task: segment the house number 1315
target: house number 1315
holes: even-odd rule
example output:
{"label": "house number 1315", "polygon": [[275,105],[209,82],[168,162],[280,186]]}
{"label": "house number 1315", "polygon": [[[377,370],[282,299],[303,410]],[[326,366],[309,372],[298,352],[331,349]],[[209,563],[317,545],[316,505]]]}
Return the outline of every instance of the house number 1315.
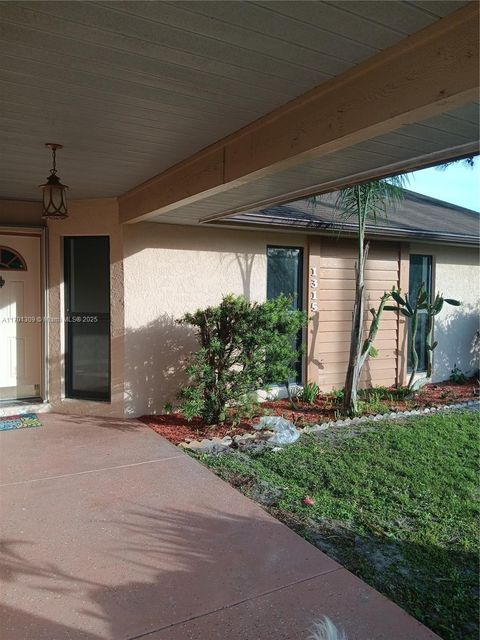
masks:
{"label": "house number 1315", "polygon": [[317,271],[316,267],[311,267],[310,270],[310,311],[314,311],[314,312],[318,311],[317,292],[318,282],[317,275]]}

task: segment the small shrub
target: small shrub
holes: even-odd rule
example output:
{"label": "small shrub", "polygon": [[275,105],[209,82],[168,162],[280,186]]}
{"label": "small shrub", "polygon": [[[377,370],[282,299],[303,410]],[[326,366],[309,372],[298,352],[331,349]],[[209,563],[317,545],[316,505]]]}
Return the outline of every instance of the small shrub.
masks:
{"label": "small shrub", "polygon": [[243,406],[249,404],[252,393],[274,382],[282,383],[295,375],[295,365],[302,350],[295,347],[296,337],[306,321],[306,315],[302,312],[292,309],[291,301],[283,295],[263,303],[250,302],[242,296],[226,295],[219,305],[186,314],[177,322],[197,327],[200,349],[191,355],[187,368],[190,382],[181,392],[182,408],[188,419],[199,416],[208,424],[223,422],[229,417],[229,408],[234,407],[237,413],[241,412]]}
{"label": "small shrub", "polygon": [[389,405],[382,401],[378,396],[375,396],[366,401],[358,400],[358,413],[359,415],[367,413],[372,414],[378,414],[389,413],[390,409]]}
{"label": "small shrub", "polygon": [[392,399],[393,397],[392,393],[390,389],[384,386],[380,386],[376,387],[371,387],[359,390],[358,394],[360,398],[364,399],[369,399],[374,396],[379,399]]}
{"label": "small shrub", "polygon": [[304,385],[303,389],[299,395],[299,397],[302,401],[306,402],[311,405],[314,405],[316,398],[320,395],[320,390],[318,384],[314,382],[309,382]]}
{"label": "small shrub", "polygon": [[172,413],[173,409],[173,404],[170,402],[166,402],[163,407],[163,412],[164,414],[168,414]]}
{"label": "small shrub", "polygon": [[233,425],[238,425],[244,420],[250,420],[257,416],[262,415],[265,413],[257,399],[247,397],[243,402],[239,403],[238,409],[231,411],[231,420]]}
{"label": "small shrub", "polygon": [[330,395],[335,402],[342,401],[344,397],[344,390],[342,389],[333,389]]}
{"label": "small shrub", "polygon": [[406,398],[411,395],[411,393],[410,389],[406,386],[400,386],[393,390],[393,396],[395,399],[402,400]]}
{"label": "small shrub", "polygon": [[382,414],[390,411],[390,406],[388,403],[394,402],[397,398],[397,389],[393,389],[383,386],[378,387],[363,389],[359,391],[358,411],[359,414],[367,413]]}
{"label": "small shrub", "polygon": [[451,381],[457,384],[464,384],[467,380],[466,375],[457,367],[456,363],[451,371],[450,380]]}

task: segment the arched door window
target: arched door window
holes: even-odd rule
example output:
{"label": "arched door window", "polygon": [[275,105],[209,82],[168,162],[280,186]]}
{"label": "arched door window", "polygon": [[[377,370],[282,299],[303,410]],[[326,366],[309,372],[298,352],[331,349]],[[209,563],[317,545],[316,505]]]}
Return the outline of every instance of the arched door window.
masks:
{"label": "arched door window", "polygon": [[0,270],[10,270],[23,271],[27,270],[27,266],[24,259],[18,252],[13,249],[9,247],[4,246],[0,246]]}

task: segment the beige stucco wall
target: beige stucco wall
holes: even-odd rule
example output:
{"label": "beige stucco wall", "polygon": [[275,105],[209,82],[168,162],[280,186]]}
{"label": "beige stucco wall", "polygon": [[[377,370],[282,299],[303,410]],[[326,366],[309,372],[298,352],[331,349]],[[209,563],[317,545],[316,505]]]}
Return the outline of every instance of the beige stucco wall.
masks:
{"label": "beige stucco wall", "polygon": [[42,204],[38,202],[7,200],[0,200],[0,225],[37,226],[43,226],[43,221],[41,217],[42,213]]}
{"label": "beige stucco wall", "polygon": [[303,235],[216,229],[146,223],[141,223],[124,227],[125,345],[125,410],[127,415],[160,412],[165,402],[175,402],[177,392],[185,378],[181,360],[197,346],[192,330],[174,321],[185,313],[204,306],[218,303],[225,293],[243,294],[249,299],[261,301],[266,298],[266,248],[268,244],[304,246],[305,240]]}
{"label": "beige stucco wall", "polygon": [[53,322],[48,323],[48,345],[49,399],[53,410],[68,413],[95,415],[123,416],[123,388],[124,376],[123,337],[124,328],[123,263],[122,227],[118,224],[118,208],[116,199],[69,201],[69,218],[62,221],[49,221],[48,227],[48,315],[52,318],[64,318],[63,243],[64,236],[85,235],[108,235],[110,239],[111,320],[111,403],[89,401],[64,398],[64,368],[65,340],[63,323]]}
{"label": "beige stucco wall", "polygon": [[439,342],[434,354],[434,363],[432,381],[440,381],[448,379],[455,364],[466,374],[473,375],[478,369],[479,345],[474,336],[479,329],[480,297],[480,276],[479,253],[477,248],[421,244],[411,243],[410,254],[433,255],[434,289],[445,296],[457,299],[463,303],[460,307],[445,305],[435,321],[435,339]]}

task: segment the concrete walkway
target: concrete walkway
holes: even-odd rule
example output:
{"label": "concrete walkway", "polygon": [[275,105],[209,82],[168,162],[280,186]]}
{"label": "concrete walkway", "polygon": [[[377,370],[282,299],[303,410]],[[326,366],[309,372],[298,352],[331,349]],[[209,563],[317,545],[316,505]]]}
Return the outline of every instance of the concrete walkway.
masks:
{"label": "concrete walkway", "polygon": [[43,427],[0,432],[2,559],[2,640],[130,640],[144,638],[151,640],[307,640],[313,622],[326,615],[345,630],[349,640],[432,640],[438,637],[215,476],[142,424],[104,419],[42,414]]}

